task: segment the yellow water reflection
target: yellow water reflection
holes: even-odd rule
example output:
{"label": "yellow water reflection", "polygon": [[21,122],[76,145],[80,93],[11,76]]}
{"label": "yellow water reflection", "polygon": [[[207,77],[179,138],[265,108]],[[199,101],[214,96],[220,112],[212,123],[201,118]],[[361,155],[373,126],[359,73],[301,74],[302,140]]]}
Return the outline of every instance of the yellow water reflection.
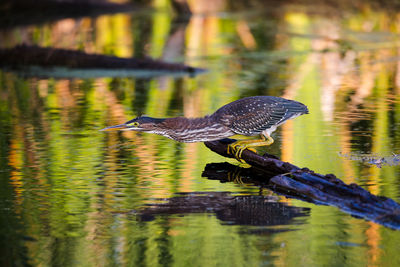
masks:
{"label": "yellow water reflection", "polygon": [[[7,182],[2,195],[13,207],[13,213],[22,226],[17,231],[35,241],[24,242],[26,262],[35,265],[90,265],[98,266],[121,265],[156,265],[241,266],[279,265],[283,266],[360,265],[393,266],[400,263],[398,252],[399,233],[369,222],[354,218],[336,209],[278,197],[284,203],[312,208],[307,217],[287,225],[266,228],[222,223],[214,213],[160,216],[148,221],[139,220],[137,214],[148,204],[162,202],[180,192],[232,192],[239,195],[259,195],[258,187],[204,179],[201,175],[206,163],[227,161],[201,144],[180,144],[160,136],[129,132],[104,134],[98,130],[108,125],[121,123],[142,114],[158,117],[182,116],[197,117],[211,113],[224,104],[245,96],[260,94],[283,96],[303,102],[309,107],[310,113],[286,124],[276,133],[276,143],[267,149],[284,160],[323,173],[333,173],[348,183],[359,183],[373,193],[400,200],[398,166],[377,166],[349,159],[338,154],[387,156],[400,150],[399,48],[397,39],[400,29],[399,19],[391,19],[385,11],[366,7],[359,10],[334,11],[330,16],[286,5],[265,15],[261,6],[249,13],[226,9],[229,5],[224,0],[208,6],[206,1],[190,1],[191,8],[203,13],[194,14],[187,23],[179,23],[168,10],[130,14],[105,15],[96,18],[66,19],[41,25],[15,28],[0,34],[6,40],[0,46],[11,47],[22,42],[44,46],[83,50],[90,53],[101,53],[124,57],[143,55],[166,59],[208,69],[208,73],[195,77],[141,79],[137,78],[56,79],[52,78],[29,78],[6,72],[0,72],[0,108],[2,177]],[[155,1],[160,8],[169,3]]]}

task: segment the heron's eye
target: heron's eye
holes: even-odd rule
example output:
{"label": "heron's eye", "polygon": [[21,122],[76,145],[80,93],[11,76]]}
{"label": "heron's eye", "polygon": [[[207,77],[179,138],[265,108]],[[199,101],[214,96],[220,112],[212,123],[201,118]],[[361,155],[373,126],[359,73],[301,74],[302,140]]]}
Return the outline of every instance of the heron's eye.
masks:
{"label": "heron's eye", "polygon": [[129,126],[138,127],[139,126],[139,122],[133,122],[129,124],[127,125]]}

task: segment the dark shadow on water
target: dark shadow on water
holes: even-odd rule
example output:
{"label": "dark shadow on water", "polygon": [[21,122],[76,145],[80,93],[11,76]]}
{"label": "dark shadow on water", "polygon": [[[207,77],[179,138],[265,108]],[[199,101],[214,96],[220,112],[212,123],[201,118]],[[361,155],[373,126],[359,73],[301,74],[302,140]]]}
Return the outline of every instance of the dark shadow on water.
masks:
{"label": "dark shadow on water", "polygon": [[149,221],[154,220],[156,216],[165,215],[176,215],[200,213],[210,213],[215,214],[218,219],[224,224],[231,225],[272,226],[283,225],[292,225],[299,222],[292,220],[297,217],[307,216],[309,210],[306,208],[295,207],[289,206],[285,203],[278,202],[277,198],[269,196],[244,195],[236,196],[228,192],[196,192],[192,193],[182,193],[178,194],[174,197],[167,199],[165,203],[157,204],[151,204],[146,208],[139,212],[141,221]]}

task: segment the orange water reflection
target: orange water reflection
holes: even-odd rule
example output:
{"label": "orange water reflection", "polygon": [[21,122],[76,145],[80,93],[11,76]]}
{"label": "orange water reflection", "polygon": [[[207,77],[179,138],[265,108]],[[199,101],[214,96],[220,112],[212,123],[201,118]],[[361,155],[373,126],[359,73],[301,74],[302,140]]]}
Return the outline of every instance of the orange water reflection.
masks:
{"label": "orange water reflection", "polygon": [[[386,11],[377,9],[345,10],[346,16],[333,10],[328,18],[325,13],[287,5],[263,11],[263,5],[249,11],[228,9],[228,3],[219,0],[217,6],[207,5],[208,1],[191,1],[190,5],[201,13],[194,14],[186,24],[177,22],[172,14],[162,10],[140,14],[118,14],[76,20],[68,19],[36,26],[19,27],[2,33],[3,48],[22,43],[82,50],[91,53],[104,53],[123,57],[148,55],[209,69],[208,73],[195,77],[142,79],[134,78],[58,79],[28,78],[5,72],[0,73],[0,109],[5,157],[1,161],[11,169],[3,172],[10,186],[15,212],[24,226],[23,234],[37,240],[26,245],[28,262],[35,265],[45,265],[58,260],[67,265],[76,262],[82,265],[162,265],[163,260],[172,261],[176,265],[197,261],[201,265],[297,265],[344,265],[349,258],[359,265],[389,266],[387,258],[399,263],[398,248],[399,234],[378,225],[353,218],[333,208],[317,206],[278,196],[279,201],[312,208],[310,213],[302,223],[260,230],[259,234],[249,234],[253,228],[226,225],[210,214],[159,217],[147,223],[136,219],[136,211],[151,203],[162,202],[180,192],[232,192],[239,195],[259,195],[259,187],[219,182],[201,178],[205,163],[226,161],[200,144],[180,144],[159,136],[129,132],[105,134],[97,131],[107,125],[122,123],[137,115],[145,114],[158,117],[181,116],[195,117],[209,114],[224,104],[245,96],[263,94],[282,96],[301,101],[308,105],[310,113],[286,124],[276,133],[276,143],[267,150],[278,155],[284,160],[323,173],[334,173],[348,183],[357,182],[372,192],[399,200],[398,166],[379,167],[338,155],[378,155],[384,157],[400,150],[399,55],[397,40],[399,21]],[[348,247],[336,244],[356,244]]]}

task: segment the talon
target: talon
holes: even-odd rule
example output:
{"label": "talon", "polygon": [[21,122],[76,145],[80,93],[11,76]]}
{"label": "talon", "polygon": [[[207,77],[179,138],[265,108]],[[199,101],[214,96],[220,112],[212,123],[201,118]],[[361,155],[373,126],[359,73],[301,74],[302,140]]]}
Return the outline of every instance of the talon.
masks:
{"label": "talon", "polygon": [[241,160],[241,155],[243,150],[243,146],[238,143],[239,141],[229,145],[228,144],[227,153],[234,156],[239,162],[243,163],[245,162],[242,158]]}
{"label": "talon", "polygon": [[253,147],[263,146],[267,146],[272,144],[275,141],[268,135],[263,135],[262,133],[260,140],[240,140],[228,145],[227,152],[229,154],[235,157],[239,162],[244,163],[246,162],[241,158],[244,150],[248,149],[256,153],[256,151]]}
{"label": "talon", "polygon": [[238,141],[228,146],[227,153],[234,156],[236,160],[237,160],[242,163],[246,163],[245,162],[241,157],[244,150],[249,149],[254,152],[256,152],[256,150],[252,148],[248,148],[248,147],[245,143],[243,146],[240,142],[242,141]]}

